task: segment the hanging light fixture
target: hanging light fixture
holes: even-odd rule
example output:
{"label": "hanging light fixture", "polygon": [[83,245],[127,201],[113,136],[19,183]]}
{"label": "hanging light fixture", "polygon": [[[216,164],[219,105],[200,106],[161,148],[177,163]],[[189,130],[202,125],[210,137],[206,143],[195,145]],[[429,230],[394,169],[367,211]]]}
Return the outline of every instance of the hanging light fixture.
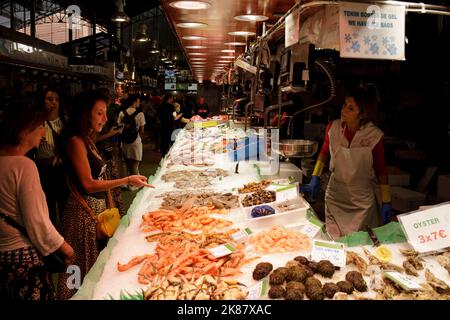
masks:
{"label": "hanging light fixture", "polygon": [[140,23],[138,27],[138,30],[135,37],[135,41],[140,42],[146,42],[150,40],[149,35],[148,28],[147,24],[143,23]]}
{"label": "hanging light fixture", "polygon": [[73,51],[73,55],[71,55],[75,58],[82,58],[82,56],[79,49],[79,46],[74,46]]}
{"label": "hanging light fixture", "polygon": [[158,40],[153,40],[151,45],[150,52],[151,53],[153,54],[158,53],[160,52],[158,48],[157,41]]}
{"label": "hanging light fixture", "polygon": [[111,19],[113,22],[129,22],[130,18],[128,16],[124,11],[124,0],[115,0],[116,10],[117,8],[116,14],[115,12]]}
{"label": "hanging light fixture", "polygon": [[203,1],[175,1],[169,4],[170,6],[178,9],[193,10],[200,10],[207,9],[211,7],[211,4]]}

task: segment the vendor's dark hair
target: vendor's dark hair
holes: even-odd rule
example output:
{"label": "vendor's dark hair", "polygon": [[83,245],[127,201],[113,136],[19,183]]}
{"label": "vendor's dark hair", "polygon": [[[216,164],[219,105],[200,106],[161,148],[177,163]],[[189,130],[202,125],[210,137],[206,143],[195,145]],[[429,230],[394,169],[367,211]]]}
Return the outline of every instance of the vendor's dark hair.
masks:
{"label": "vendor's dark hair", "polygon": [[73,100],[73,106],[69,121],[67,128],[64,133],[64,138],[69,139],[73,136],[80,136],[86,139],[91,131],[91,113],[96,102],[102,101],[109,105],[110,101],[110,97],[101,91],[99,90],[88,90],[75,96]]}
{"label": "vendor's dark hair", "polygon": [[0,105],[0,145],[10,145],[17,146],[20,142],[20,134],[26,130],[33,130],[43,124],[46,118],[46,114],[38,105],[35,99],[20,97],[10,97],[1,100]]}
{"label": "vendor's dark hair", "polygon": [[362,87],[358,86],[359,87],[353,87],[348,90],[346,97],[352,97],[360,109],[360,113],[365,115],[361,120],[361,125],[365,124],[369,122],[375,122],[377,118],[378,107],[378,103],[377,98],[375,94],[371,88]]}

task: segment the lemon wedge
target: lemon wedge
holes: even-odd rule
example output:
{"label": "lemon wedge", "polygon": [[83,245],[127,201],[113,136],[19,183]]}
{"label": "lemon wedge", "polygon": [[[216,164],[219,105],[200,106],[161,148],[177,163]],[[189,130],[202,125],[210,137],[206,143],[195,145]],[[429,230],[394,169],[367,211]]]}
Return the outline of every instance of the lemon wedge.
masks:
{"label": "lemon wedge", "polygon": [[382,262],[386,262],[384,263],[390,262],[390,261],[392,258],[392,253],[390,249],[386,246],[383,245],[378,247],[375,250],[375,256]]}

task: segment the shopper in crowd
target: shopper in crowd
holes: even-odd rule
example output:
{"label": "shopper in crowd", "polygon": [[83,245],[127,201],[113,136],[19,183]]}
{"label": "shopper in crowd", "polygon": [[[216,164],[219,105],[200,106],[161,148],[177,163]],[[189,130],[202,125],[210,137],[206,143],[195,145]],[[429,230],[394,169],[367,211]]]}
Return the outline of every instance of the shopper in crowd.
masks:
{"label": "shopper in crowd", "polygon": [[193,117],[196,104],[195,99],[192,95],[186,95],[184,99],[184,110],[183,114],[186,119],[189,119]]}
{"label": "shopper in crowd", "polygon": [[[0,300],[4,302],[8,300],[51,300],[55,298],[55,293],[51,275],[43,265],[43,257],[48,255],[58,250],[63,256],[67,266],[71,265],[74,257],[74,252],[72,248],[57,231],[49,218],[49,212],[45,195],[41,186],[38,170],[34,162],[24,155],[29,151],[38,146],[46,134],[44,123],[46,117],[43,111],[20,99],[10,104],[6,103],[0,106],[0,275]],[[9,218],[26,229],[27,237],[9,222]]]}
{"label": "shopper in crowd", "polygon": [[[64,133],[64,138],[67,143],[63,160],[68,172],[68,179],[77,191],[84,198],[91,209],[97,214],[106,210],[105,191],[122,186],[129,185],[140,187],[144,186],[153,187],[147,183],[147,178],[139,175],[133,175],[118,179],[109,179],[105,176],[106,168],[106,162],[96,147],[94,142],[97,134],[101,131],[107,120],[106,114],[109,97],[96,90],[91,90],[81,94],[75,98],[74,111]],[[77,199],[72,192],[69,196],[64,212],[62,222],[63,234],[68,242],[75,249],[75,257],[74,264],[80,268],[82,280],[95,262],[103,245],[96,240],[96,221]],[[58,296],[62,299],[69,299],[77,290],[66,287],[66,284],[69,274],[60,274],[58,286]]]}
{"label": "shopper in crowd", "polygon": [[159,107],[162,102],[161,98],[158,94],[156,90],[152,90],[151,97],[149,101],[150,103],[150,107],[149,109],[151,122],[147,124],[150,130],[151,138],[154,142],[155,143],[154,150],[154,151],[158,151],[159,150],[160,138],[159,127],[160,129],[160,120],[158,114]]}
{"label": "shopper in crowd", "polygon": [[[140,97],[136,94],[132,94],[123,102],[124,110],[120,113],[117,121],[119,125],[123,125],[124,127],[120,137],[122,141],[122,152],[126,165],[126,175],[131,174],[139,175],[139,164],[142,160],[143,150],[143,145],[142,141],[144,137],[145,119],[144,113],[140,109]],[[137,188],[130,186],[130,190],[134,191]]]}
{"label": "shopper in crowd", "polygon": [[160,122],[160,152],[162,157],[165,157],[170,148],[171,139],[171,135],[174,129],[174,121],[173,114],[174,110],[173,101],[173,97],[170,93],[166,93],[163,98],[163,103],[160,104],[158,111],[158,115]]}
{"label": "shopper in crowd", "polygon": [[209,108],[204,97],[202,96],[198,98],[198,103],[195,108],[195,115],[198,115],[204,119],[205,119],[208,117],[209,113]]}
{"label": "shopper in crowd", "polygon": [[[110,110],[115,107],[114,103],[109,105],[107,111],[107,120],[96,140],[96,145],[104,158],[107,162],[107,166],[108,176],[112,179],[117,179],[121,178],[119,170],[121,162],[121,154],[119,136],[122,132],[123,128],[117,125],[117,120],[118,116],[111,116]],[[123,204],[120,187],[112,189],[112,194],[116,205],[121,215],[126,214]],[[108,88],[101,88],[98,90],[109,97],[111,97]]]}
{"label": "shopper in crowd", "polygon": [[175,129],[179,129],[183,128],[186,124],[190,122],[190,119],[184,117],[184,112],[183,114],[182,109],[180,103],[176,102],[172,105],[174,105],[174,110],[173,114],[174,122],[174,127]]}
{"label": "shopper in crowd", "polygon": [[67,120],[64,114],[63,109],[60,104],[60,98],[58,92],[53,89],[46,89],[39,98],[39,104],[42,109],[47,115],[44,125],[45,135],[36,152],[35,157],[43,189],[46,196],[51,221],[58,226],[60,222],[61,215],[68,196],[68,189],[66,185],[65,173],[60,154],[61,145],[60,136],[63,127]]}
{"label": "shopper in crowd", "polygon": [[[332,121],[327,127],[324,143],[317,161],[310,184],[300,189],[305,192],[317,193],[320,187],[320,176],[326,163],[330,158],[330,167],[331,175],[325,195],[325,214],[327,230],[333,238],[337,238],[370,227],[378,226],[381,218],[384,224],[389,222],[391,214],[390,193],[386,166],[384,158],[383,134],[372,122],[375,118],[377,110],[377,102],[374,96],[365,89],[359,87],[349,91],[346,97],[340,119]],[[378,183],[381,193],[382,208],[378,208],[374,182]]]}

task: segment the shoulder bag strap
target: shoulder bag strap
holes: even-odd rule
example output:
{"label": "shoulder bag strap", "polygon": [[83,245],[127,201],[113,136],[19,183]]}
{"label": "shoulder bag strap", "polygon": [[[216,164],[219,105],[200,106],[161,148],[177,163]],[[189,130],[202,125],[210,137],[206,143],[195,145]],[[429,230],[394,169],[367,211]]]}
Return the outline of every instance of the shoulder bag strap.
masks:
{"label": "shoulder bag strap", "polygon": [[96,215],[93,211],[88,204],[86,200],[79,192],[73,184],[70,178],[71,177],[66,176],[67,180],[67,185],[68,183],[69,188],[75,199],[80,205],[82,205],[85,210],[91,215],[94,220],[97,220],[97,216]]}
{"label": "shoulder bag strap", "polygon": [[18,230],[20,232],[28,238],[29,238],[28,234],[25,228],[18,223],[8,215],[2,212],[0,212],[0,218],[7,223]]}

